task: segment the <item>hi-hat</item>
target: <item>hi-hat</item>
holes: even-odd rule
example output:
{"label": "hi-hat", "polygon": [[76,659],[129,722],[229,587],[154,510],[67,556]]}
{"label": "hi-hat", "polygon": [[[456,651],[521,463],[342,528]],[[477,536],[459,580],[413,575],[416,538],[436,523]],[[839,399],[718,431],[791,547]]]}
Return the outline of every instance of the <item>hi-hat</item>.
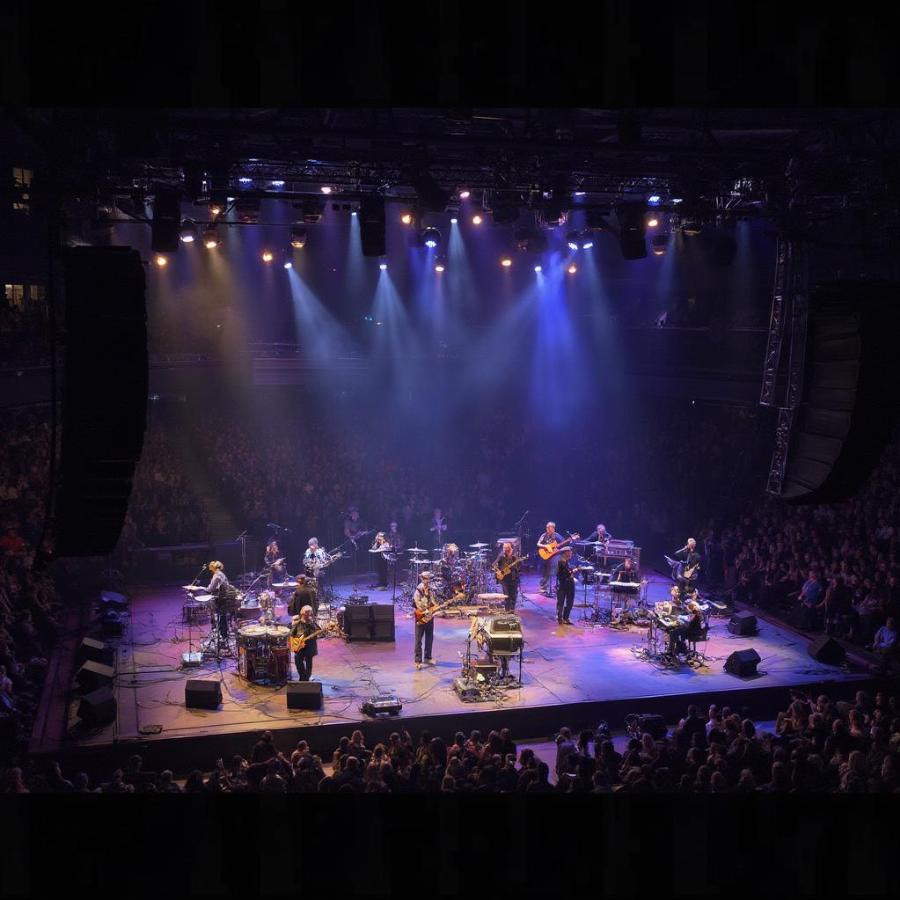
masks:
{"label": "hi-hat", "polygon": [[410,548],[406,551],[411,554],[424,554],[428,552],[425,548],[415,548]]}
{"label": "hi-hat", "polygon": [[205,591],[206,589],[199,585],[184,585],[182,589],[189,591]]}
{"label": "hi-hat", "polygon": [[475,548],[479,549],[489,547],[490,545],[486,543],[482,542],[472,544],[468,547],[475,549]]}

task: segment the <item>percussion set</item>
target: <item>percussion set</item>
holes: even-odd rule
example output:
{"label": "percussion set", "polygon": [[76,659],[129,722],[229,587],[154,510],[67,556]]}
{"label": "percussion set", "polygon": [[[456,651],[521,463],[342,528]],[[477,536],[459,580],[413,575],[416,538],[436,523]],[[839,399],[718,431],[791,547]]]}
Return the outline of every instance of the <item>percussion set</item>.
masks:
{"label": "percussion set", "polygon": [[406,578],[399,585],[401,601],[411,604],[413,595],[425,572],[431,573],[431,587],[441,603],[451,600],[462,605],[471,603],[481,595],[487,594],[492,579],[491,568],[493,557],[490,543],[476,542],[462,552],[456,544],[448,543],[432,549],[433,558],[429,559],[427,549],[416,546],[405,551],[409,556],[409,566]]}
{"label": "percussion set", "polygon": [[237,629],[236,639],[238,655],[238,672],[246,680],[254,683],[269,684],[279,684],[288,681],[290,669],[290,659],[288,643],[290,628],[284,625],[276,624],[268,625],[253,623],[244,625]]}

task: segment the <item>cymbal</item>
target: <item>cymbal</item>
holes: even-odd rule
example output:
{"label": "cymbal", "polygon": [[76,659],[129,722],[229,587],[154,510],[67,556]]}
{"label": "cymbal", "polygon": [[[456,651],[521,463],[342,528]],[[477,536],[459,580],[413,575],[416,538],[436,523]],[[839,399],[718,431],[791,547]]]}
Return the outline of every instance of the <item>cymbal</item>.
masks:
{"label": "cymbal", "polygon": [[469,545],[470,548],[477,549],[485,548],[491,546],[488,544],[483,542],[480,542]]}
{"label": "cymbal", "polygon": [[386,545],[380,548],[370,548],[367,552],[374,553],[384,553],[390,550],[390,546]]}
{"label": "cymbal", "polygon": [[432,565],[432,560],[414,559],[410,561],[411,565],[423,566]]}
{"label": "cymbal", "polygon": [[284,582],[273,582],[272,587],[278,589],[290,588],[299,586],[297,581],[286,581]]}
{"label": "cymbal", "polygon": [[205,588],[199,585],[184,585],[182,589],[189,591],[205,591]]}
{"label": "cymbal", "polygon": [[423,548],[408,548],[407,551],[408,553],[417,555],[424,554],[428,553],[427,549]]}

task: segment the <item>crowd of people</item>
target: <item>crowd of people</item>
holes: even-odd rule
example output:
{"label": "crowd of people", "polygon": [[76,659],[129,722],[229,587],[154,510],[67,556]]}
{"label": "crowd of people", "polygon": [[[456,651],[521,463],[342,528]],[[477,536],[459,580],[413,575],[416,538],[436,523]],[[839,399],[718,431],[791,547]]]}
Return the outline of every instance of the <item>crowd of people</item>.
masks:
{"label": "crowd of people", "polygon": [[56,641],[61,621],[61,602],[52,573],[35,569],[33,562],[43,534],[50,468],[51,434],[47,415],[39,413],[11,413],[0,426],[0,440],[6,451],[0,457],[0,498],[3,510],[2,533],[0,540],[0,754],[4,755],[26,740],[30,734],[47,668],[48,657]]}
{"label": "crowd of people", "polygon": [[315,755],[305,739],[288,748],[272,731],[263,732],[248,754],[217,760],[209,770],[179,771],[176,765],[157,772],[145,770],[141,754],[133,754],[107,778],[93,779],[85,772],[64,773],[57,761],[8,767],[0,773],[0,791],[7,793],[97,792],[102,793],[430,793],[665,793],[894,793],[900,790],[900,703],[896,696],[858,691],[853,701],[834,701],[823,694],[814,697],[795,692],[787,709],[779,713],[773,728],[764,729],[730,707],[711,706],[703,713],[693,704],[671,732],[613,737],[605,725],[576,733],[563,726],[551,747],[521,746],[506,728],[483,734],[477,730],[444,738],[424,729],[415,740],[406,729],[369,748],[360,729],[340,739],[330,756]]}
{"label": "crowd of people", "polygon": [[702,549],[706,556],[708,577],[734,593],[735,599],[785,617],[807,631],[821,631],[869,647],[886,656],[893,655],[896,629],[900,616],[900,439],[889,444],[863,488],[849,500],[835,503],[793,507],[771,498],[749,504],[734,524],[719,530],[703,530]]}

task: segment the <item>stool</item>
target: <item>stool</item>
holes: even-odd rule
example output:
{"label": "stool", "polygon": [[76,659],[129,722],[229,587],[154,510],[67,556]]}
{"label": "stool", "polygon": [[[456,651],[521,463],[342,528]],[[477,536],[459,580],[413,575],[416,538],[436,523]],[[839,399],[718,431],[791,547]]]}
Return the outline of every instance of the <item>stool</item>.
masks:
{"label": "stool", "polygon": [[708,633],[709,629],[705,628],[699,637],[695,638],[686,637],[685,640],[688,647],[687,661],[690,663],[696,662],[702,665],[705,661],[705,654],[698,651],[697,646],[700,642],[704,642],[704,650],[708,639]]}

